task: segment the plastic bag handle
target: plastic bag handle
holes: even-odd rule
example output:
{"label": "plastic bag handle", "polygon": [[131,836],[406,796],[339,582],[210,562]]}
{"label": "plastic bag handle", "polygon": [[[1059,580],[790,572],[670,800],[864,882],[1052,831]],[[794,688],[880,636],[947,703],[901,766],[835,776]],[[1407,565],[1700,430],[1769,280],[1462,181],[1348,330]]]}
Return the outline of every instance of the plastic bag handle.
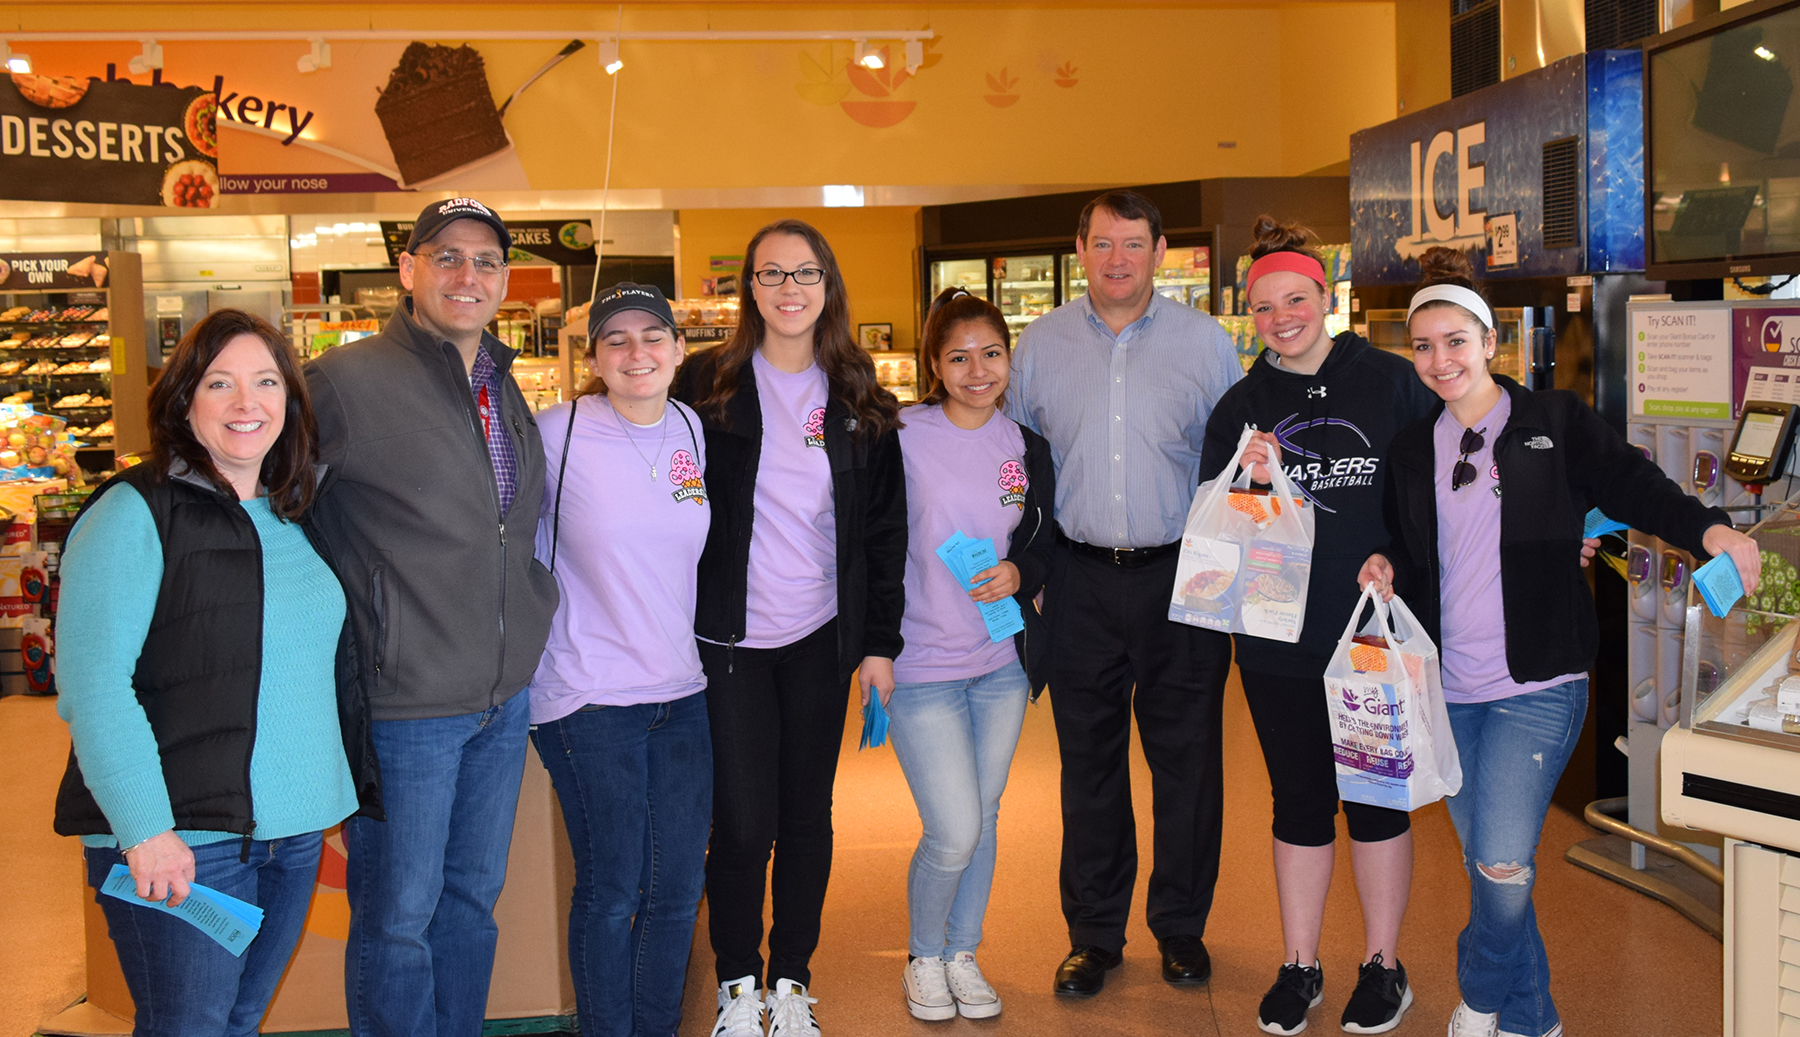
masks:
{"label": "plastic bag handle", "polygon": [[[1225,468],[1221,470],[1221,476],[1238,468],[1243,453],[1254,435],[1254,429],[1246,423],[1242,431],[1236,448]],[[1236,484],[1236,480],[1231,480],[1221,477],[1215,479],[1204,500],[1205,506],[1210,509]]]}
{"label": "plastic bag handle", "polygon": [[1382,606],[1375,592],[1376,584],[1371,580],[1365,587],[1352,612],[1343,634],[1338,641],[1340,645],[1347,643],[1355,636],[1363,610],[1363,606],[1373,598],[1376,603],[1378,616]]}

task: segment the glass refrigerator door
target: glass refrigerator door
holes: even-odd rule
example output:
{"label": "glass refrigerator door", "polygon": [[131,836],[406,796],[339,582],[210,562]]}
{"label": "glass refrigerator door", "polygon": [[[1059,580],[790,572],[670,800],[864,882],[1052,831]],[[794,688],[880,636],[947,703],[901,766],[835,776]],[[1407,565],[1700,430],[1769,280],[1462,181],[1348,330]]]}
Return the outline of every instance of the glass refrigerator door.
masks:
{"label": "glass refrigerator door", "polygon": [[1056,306],[1056,270],[1055,257],[1050,255],[1000,257],[993,260],[993,276],[996,297],[994,301],[1002,313],[1015,339],[1020,331],[1038,317],[1051,311]]}
{"label": "glass refrigerator door", "polygon": [[1209,313],[1212,309],[1210,275],[1210,248],[1203,246],[1173,247],[1167,249],[1162,263],[1155,275],[1156,292],[1172,300]]}
{"label": "glass refrigerator door", "polygon": [[986,259],[969,259],[947,260],[934,261],[931,265],[931,299],[935,300],[941,292],[948,288],[959,287],[980,298],[987,299]]}
{"label": "glass refrigerator door", "polygon": [[1067,302],[1087,293],[1088,281],[1084,266],[1076,255],[1071,253],[1062,256],[1062,298]]}

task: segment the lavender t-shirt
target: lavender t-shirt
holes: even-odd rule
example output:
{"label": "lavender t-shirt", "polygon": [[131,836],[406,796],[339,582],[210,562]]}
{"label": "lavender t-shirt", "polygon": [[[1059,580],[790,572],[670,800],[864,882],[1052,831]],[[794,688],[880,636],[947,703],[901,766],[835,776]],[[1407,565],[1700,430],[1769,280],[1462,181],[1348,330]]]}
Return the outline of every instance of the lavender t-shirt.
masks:
{"label": "lavender t-shirt", "polygon": [[[590,396],[545,410],[538,417],[549,467],[536,542],[536,558],[550,565],[552,537],[557,536],[554,575],[561,595],[545,650],[529,690],[531,723],[553,721],[588,705],[627,705],[671,701],[702,690],[706,685],[693,635],[697,566],[712,516],[702,476],[705,460],[698,416],[671,402],[658,425],[646,427],[625,423],[604,396]],[[554,517],[563,444],[571,405],[577,408],[562,486],[560,534]]]}
{"label": "lavender t-shirt", "polygon": [[899,434],[904,462],[909,533],[904,585],[906,606],[902,619],[903,651],[893,665],[896,683],[962,680],[990,673],[1018,658],[1011,638],[993,644],[976,604],[936,554],[936,549],[958,529],[973,539],[992,538],[997,556],[1006,557],[1011,534],[1021,521],[1027,484],[1022,433],[1015,421],[996,413],[978,430],[958,428],[937,405],[907,407]]}
{"label": "lavender t-shirt", "polygon": [[1451,490],[1453,471],[1461,456],[1460,444],[1465,428],[1445,409],[1434,427],[1435,492],[1438,514],[1438,548],[1440,568],[1441,633],[1440,660],[1446,701],[1468,703],[1494,701],[1554,686],[1584,675],[1575,673],[1546,681],[1518,682],[1511,677],[1506,660],[1505,626],[1500,568],[1501,483],[1492,451],[1511,414],[1510,397],[1504,391],[1491,411],[1471,427],[1483,435],[1483,447],[1466,458],[1477,470],[1474,484]]}
{"label": "lavender t-shirt", "polygon": [[825,450],[823,420],[829,392],[825,374],[816,364],[799,373],[784,372],[765,360],[759,351],[751,356],[763,426],[748,563],[746,637],[738,644],[753,648],[774,648],[791,644],[818,629],[837,614],[836,529],[830,463]]}

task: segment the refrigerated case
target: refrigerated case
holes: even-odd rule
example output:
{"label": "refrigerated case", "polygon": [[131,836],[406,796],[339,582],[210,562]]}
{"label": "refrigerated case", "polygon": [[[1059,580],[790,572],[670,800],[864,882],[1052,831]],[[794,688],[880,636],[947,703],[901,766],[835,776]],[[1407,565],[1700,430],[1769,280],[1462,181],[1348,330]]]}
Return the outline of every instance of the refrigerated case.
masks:
{"label": "refrigerated case", "polygon": [[[1541,333],[1546,326],[1546,314],[1538,307],[1504,307],[1493,309],[1497,334],[1496,352],[1489,366],[1492,372],[1504,375],[1532,388],[1546,388],[1550,386],[1531,385],[1527,362],[1528,346],[1534,339],[1534,331]],[[1376,347],[1403,357],[1411,363],[1413,355],[1406,323],[1407,310],[1402,309],[1365,310],[1366,327],[1365,336]]]}
{"label": "refrigerated case", "polygon": [[[924,301],[926,308],[945,287],[960,287],[980,297],[995,301],[1015,338],[1030,323],[1062,304],[1087,293],[1088,277],[1071,243],[1068,248],[1046,248],[1038,251],[988,252],[975,256],[927,260],[932,296]],[[1212,312],[1212,248],[1204,236],[1176,236],[1155,273],[1156,293],[1208,313]]]}

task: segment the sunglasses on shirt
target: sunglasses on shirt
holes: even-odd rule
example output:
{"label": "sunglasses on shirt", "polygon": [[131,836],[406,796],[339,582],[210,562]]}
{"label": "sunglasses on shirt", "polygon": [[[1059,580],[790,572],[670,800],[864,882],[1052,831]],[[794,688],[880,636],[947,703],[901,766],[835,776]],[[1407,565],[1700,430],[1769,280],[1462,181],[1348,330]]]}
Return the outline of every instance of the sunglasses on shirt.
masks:
{"label": "sunglasses on shirt", "polygon": [[1464,429],[1459,446],[1462,454],[1453,469],[1451,487],[1453,492],[1473,483],[1478,475],[1475,465],[1468,461],[1468,456],[1481,450],[1485,444],[1484,436],[1485,428],[1481,430]]}

